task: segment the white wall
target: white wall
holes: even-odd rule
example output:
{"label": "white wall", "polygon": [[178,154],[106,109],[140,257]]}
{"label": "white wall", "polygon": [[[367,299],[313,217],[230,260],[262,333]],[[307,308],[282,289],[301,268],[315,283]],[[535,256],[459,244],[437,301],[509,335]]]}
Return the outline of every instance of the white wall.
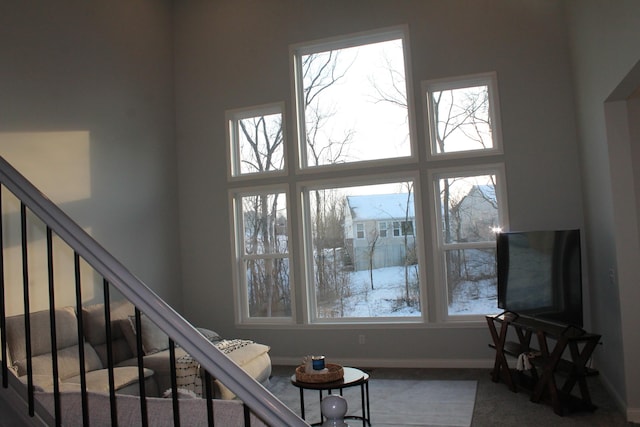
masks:
{"label": "white wall", "polygon": [[633,170],[640,166],[633,158],[633,153],[637,155],[638,133],[630,124],[637,121],[637,106],[630,109],[626,100],[640,84],[640,3],[630,0],[608,2],[594,1],[568,1],[568,14],[572,47],[585,196],[585,212],[590,240],[588,257],[592,297],[592,328],[603,335],[602,346],[596,351],[595,358],[602,377],[626,410],[629,421],[640,422],[640,370],[636,361],[640,359],[640,342],[636,328],[640,321],[637,302],[640,298],[637,267],[640,257],[638,234],[638,214],[635,201],[638,185]]}
{"label": "white wall", "polygon": [[[515,1],[410,0],[394,2],[382,0],[291,0],[271,1],[249,0],[219,0],[214,2],[176,1],[176,97],[179,162],[183,283],[185,311],[192,320],[226,334],[246,336],[271,344],[273,359],[297,361],[305,354],[320,352],[335,360],[373,365],[419,366],[486,366],[493,355],[487,345],[490,338],[484,322],[464,327],[387,326],[359,326],[263,328],[237,327],[234,323],[233,293],[231,280],[230,221],[227,203],[225,132],[224,110],[281,101],[285,102],[287,115],[292,118],[289,46],[294,43],[402,24],[409,25],[414,96],[420,101],[420,81],[497,70],[500,95],[505,155],[507,177],[511,229],[579,228],[583,226],[580,172],[568,47],[563,8],[556,0]],[[416,111],[419,144],[426,144],[422,111]],[[427,277],[433,282],[433,264],[428,258]],[[358,345],[358,334],[366,334],[366,344]],[[424,236],[428,243],[433,238],[428,230]],[[288,129],[289,142],[293,142],[293,133]]]}
{"label": "white wall", "polygon": [[[176,307],[180,305],[177,215],[177,196],[173,97],[172,2],[153,0],[123,1],[66,1],[26,0],[17,2],[2,1],[0,7],[0,154],[10,161],[66,212],[144,281]],[[89,299],[101,297],[101,292],[86,294]]]}

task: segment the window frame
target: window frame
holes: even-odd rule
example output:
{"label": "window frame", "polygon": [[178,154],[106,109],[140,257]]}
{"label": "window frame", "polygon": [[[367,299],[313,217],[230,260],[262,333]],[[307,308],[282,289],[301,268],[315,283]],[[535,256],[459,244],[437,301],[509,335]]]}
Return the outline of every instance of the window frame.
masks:
{"label": "window frame", "polygon": [[[411,163],[415,164],[418,160],[418,143],[415,128],[415,102],[413,94],[413,83],[409,39],[409,30],[408,25],[400,25],[392,27],[326,38],[313,41],[294,44],[289,47],[290,66],[292,78],[292,102],[295,118],[292,122],[294,134],[295,173],[299,175],[312,174],[327,171],[355,170],[374,167],[392,166]],[[410,155],[385,159],[376,159],[315,166],[307,165],[306,140],[306,119],[304,110],[303,93],[303,85],[301,57],[305,55],[333,50],[350,48],[362,45],[394,40],[402,39],[405,79],[405,86],[407,101],[407,117],[408,123]]]}
{"label": "window frame", "polygon": [[[231,243],[234,256],[232,274],[237,326],[282,326],[311,327],[329,325],[347,326],[361,324],[383,325],[387,324],[431,326],[450,326],[482,322],[484,315],[449,315],[446,279],[446,251],[451,249],[451,244],[443,245],[440,227],[442,220],[435,183],[444,176],[471,176],[488,173],[496,173],[496,192],[498,196],[500,224],[504,228],[508,228],[506,177],[504,164],[497,76],[495,72],[421,81],[422,111],[425,130],[424,138],[418,139],[415,127],[417,110],[414,97],[408,25],[397,26],[291,45],[289,49],[293,120],[287,121],[285,102],[277,102],[226,111],[227,153],[228,173],[229,211],[232,224]],[[318,318],[315,287],[312,232],[310,226],[309,198],[303,192],[314,188],[323,189],[369,185],[412,180],[415,217],[411,222],[412,234],[406,234],[414,239],[419,266],[420,315],[402,317]],[[301,55],[391,40],[402,39],[410,155],[406,156],[314,166],[306,165],[305,115],[302,106]],[[246,260],[243,236],[238,235],[244,227],[240,197],[262,193],[282,193],[286,195],[289,277],[291,317],[250,317],[246,271],[242,271]],[[476,85],[488,85],[493,148],[437,153],[433,148],[433,120],[430,113],[429,92],[435,90],[454,89]],[[241,173],[237,122],[242,119],[278,113],[282,116],[283,150],[283,165],[281,169],[261,172]],[[395,235],[392,221],[386,221],[387,239],[402,238],[409,227],[399,224],[399,235]],[[358,238],[355,225],[353,240]]]}
{"label": "window frame", "polygon": [[[434,290],[436,296],[435,323],[457,324],[456,323],[483,321],[485,315],[490,313],[465,315],[450,315],[448,309],[448,290],[446,266],[446,251],[460,249],[495,248],[496,244],[495,240],[482,242],[469,242],[445,243],[441,226],[443,222],[438,183],[439,179],[457,177],[468,177],[494,174],[496,178],[496,194],[498,205],[498,213],[499,227],[503,229],[509,229],[507,194],[507,185],[505,168],[503,163],[488,163],[472,165],[435,168],[428,172],[429,188],[431,192],[430,203],[430,210],[432,214],[431,228],[435,234],[432,243],[433,257],[435,264],[434,272],[436,285]],[[496,312],[499,311],[496,304]]]}
{"label": "window frame", "polygon": [[[234,109],[226,110],[225,115],[226,128],[227,172],[227,177],[229,181],[238,181],[254,179],[265,176],[273,177],[284,176],[288,175],[288,152],[287,124],[285,112],[285,104],[283,101],[260,105]],[[259,171],[247,173],[241,173],[241,165],[238,123],[241,120],[261,116],[273,115],[274,114],[280,114],[282,122],[283,141],[282,145],[283,157],[283,168],[269,171]]]}
{"label": "window frame", "polygon": [[425,254],[424,230],[425,225],[423,220],[421,186],[419,170],[371,175],[360,175],[341,179],[337,178],[305,181],[301,181],[297,184],[296,191],[299,205],[302,211],[300,224],[299,245],[302,250],[304,260],[301,264],[303,283],[302,290],[305,302],[304,310],[304,323],[312,325],[321,325],[388,324],[427,324],[429,305],[426,274],[428,263],[424,256],[418,255],[418,274],[421,312],[419,316],[387,317],[361,317],[319,318],[316,314],[317,306],[314,277],[313,246],[310,223],[310,209],[309,198],[304,194],[317,189],[325,189],[385,184],[406,181],[413,181],[414,213],[414,241],[416,254]]}
{"label": "window frame", "polygon": [[[232,221],[231,241],[233,258],[232,278],[234,293],[236,320],[237,325],[286,325],[295,324],[296,302],[294,257],[291,244],[293,243],[290,214],[291,210],[291,196],[287,185],[281,184],[273,185],[245,187],[229,190],[229,199],[230,217]],[[241,197],[275,193],[283,193],[286,197],[287,223],[286,227],[288,239],[288,250],[286,256],[279,256],[272,253],[247,256],[245,250],[243,232],[245,223],[237,220],[242,217],[242,205],[240,201]],[[289,263],[289,282],[291,306],[291,317],[252,317],[250,314],[248,292],[248,286],[243,266],[246,259],[273,259],[276,258],[287,258]]]}
{"label": "window frame", "polygon": [[[498,88],[497,73],[494,71],[470,75],[427,80],[421,82],[421,92],[424,115],[425,133],[427,137],[427,159],[433,161],[448,159],[476,158],[503,154],[503,149],[499,97]],[[486,85],[488,89],[489,109],[489,115],[492,122],[492,133],[493,147],[489,149],[476,149],[441,153],[437,153],[435,133],[437,129],[433,112],[433,107],[431,93],[436,91],[452,90],[482,85]]]}

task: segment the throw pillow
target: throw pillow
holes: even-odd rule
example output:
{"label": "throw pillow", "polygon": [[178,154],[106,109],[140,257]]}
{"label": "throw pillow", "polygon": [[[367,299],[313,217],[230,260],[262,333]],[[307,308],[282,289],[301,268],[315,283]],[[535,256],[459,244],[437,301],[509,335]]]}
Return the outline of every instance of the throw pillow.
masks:
{"label": "throw pillow", "polygon": [[[168,336],[145,315],[142,313],[140,317],[142,333],[142,345],[144,354],[146,355],[153,354],[168,349],[169,345]],[[129,322],[134,334],[136,334],[135,316],[129,316]],[[135,353],[135,341],[132,349]]]}

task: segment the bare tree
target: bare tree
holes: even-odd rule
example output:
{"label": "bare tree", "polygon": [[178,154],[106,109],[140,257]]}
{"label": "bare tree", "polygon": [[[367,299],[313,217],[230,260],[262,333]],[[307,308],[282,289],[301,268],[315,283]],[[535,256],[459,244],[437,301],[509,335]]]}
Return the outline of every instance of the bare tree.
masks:
{"label": "bare tree", "polygon": [[[324,139],[321,131],[335,114],[334,108],[322,102],[321,95],[329,88],[339,83],[345,76],[351,64],[345,64],[340,59],[340,51],[330,51],[325,53],[305,55],[301,58],[302,74],[304,85],[303,97],[305,116],[305,133],[307,161],[310,166],[318,166],[325,163],[335,164],[345,161],[346,153],[354,135],[353,130],[347,130],[341,139]],[[313,192],[315,197],[314,232],[316,275],[316,284],[320,292],[326,292],[331,283],[338,283],[327,275],[326,255],[324,250],[343,244],[343,236],[341,227],[339,234],[335,234],[336,228],[331,228],[333,236],[329,239],[330,226],[327,222],[327,217],[332,215],[339,205],[335,200],[327,200],[329,193],[325,190],[317,190]],[[340,242],[335,241],[338,237]]]}
{"label": "bare tree", "polygon": [[373,269],[374,271],[374,259],[375,255],[376,245],[380,236],[377,228],[373,228],[367,235],[367,253],[369,269],[370,283],[371,289],[374,290]]}

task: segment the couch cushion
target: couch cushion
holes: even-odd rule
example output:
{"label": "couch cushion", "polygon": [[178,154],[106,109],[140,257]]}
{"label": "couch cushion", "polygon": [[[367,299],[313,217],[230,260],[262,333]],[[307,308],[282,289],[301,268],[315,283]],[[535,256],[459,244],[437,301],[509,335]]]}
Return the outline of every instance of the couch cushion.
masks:
{"label": "couch cushion", "polygon": [[[45,310],[31,313],[29,317],[30,322],[31,342],[31,346],[32,356],[47,354],[51,352],[50,313],[48,310]],[[60,349],[73,346],[78,344],[77,319],[73,306],[55,309],[56,333],[57,348]],[[7,347],[9,351],[9,357],[13,363],[22,362],[26,359],[25,328],[23,315],[17,315],[6,318],[6,329]]]}
{"label": "couch cushion", "polygon": [[[171,379],[170,375],[171,369],[170,362],[169,351],[168,349],[153,354],[144,356],[144,366],[154,371],[154,377],[157,383],[159,391],[165,390],[171,387]],[[122,362],[119,366],[137,366],[137,358],[133,358]],[[176,348],[175,353],[176,359],[182,357],[187,353],[181,348]]]}
{"label": "couch cushion", "polygon": [[[237,364],[241,367],[243,367],[252,360],[260,356],[269,352],[270,347],[265,345],[253,342],[250,342],[240,346],[239,345],[232,347],[231,351],[227,351],[223,346],[217,345],[218,348]],[[220,343],[229,342],[234,342],[225,340]]]}
{"label": "couch cushion", "polygon": [[[101,370],[86,372],[87,390],[97,392],[109,392],[108,369],[99,369]],[[116,390],[138,382],[139,377],[137,367],[130,366],[132,367],[120,367],[114,368],[114,385]],[[65,379],[65,383],[72,384],[80,384],[81,382],[80,375]],[[144,369],[144,377],[147,378],[151,377],[154,373],[151,369]]]}
{"label": "couch cushion", "polygon": [[[268,353],[262,353],[252,359],[247,361],[242,365],[242,369],[250,376],[263,385],[267,386],[272,371],[271,360]],[[227,400],[236,398],[235,394],[219,380],[215,379],[213,383],[214,394],[214,398]]]}
{"label": "couch cushion", "polygon": [[[145,315],[141,313],[140,318],[142,333],[142,347],[145,355],[150,355],[165,350],[169,348],[169,337]],[[136,334],[135,316],[129,316],[129,326],[133,332],[133,335],[125,334],[125,335],[130,341],[133,337],[133,342],[128,343],[131,349],[136,349],[137,347],[135,340]]]}
{"label": "couch cushion", "polygon": [[[57,354],[59,374],[61,380],[80,374],[79,357],[79,345],[73,346],[58,350]],[[34,375],[52,375],[52,360],[51,353],[36,356],[32,358],[32,367]],[[85,370],[89,371],[102,369],[102,365],[100,360],[94,349],[87,343],[84,344],[85,362]],[[27,374],[27,358],[13,362],[18,374],[20,376]]]}
{"label": "couch cushion", "polygon": [[[110,303],[111,333],[114,365],[134,356],[120,326],[121,322],[128,322],[128,317],[134,313],[134,306],[128,300]],[[95,304],[87,306],[82,309],[83,314],[85,338],[95,349],[102,362],[103,366],[107,366],[106,322],[105,321],[104,304]]]}

